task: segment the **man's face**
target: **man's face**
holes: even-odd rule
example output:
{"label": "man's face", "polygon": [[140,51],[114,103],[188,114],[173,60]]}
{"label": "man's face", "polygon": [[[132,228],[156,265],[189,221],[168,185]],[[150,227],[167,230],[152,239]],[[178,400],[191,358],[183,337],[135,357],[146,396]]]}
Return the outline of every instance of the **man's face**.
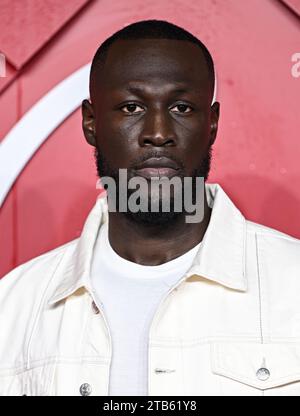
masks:
{"label": "man's face", "polygon": [[[149,170],[138,171],[138,165],[150,158],[166,157],[176,163],[177,172],[161,170],[161,173],[182,177],[208,176],[210,161],[210,151],[216,135],[219,109],[218,103],[211,107],[212,94],[206,61],[200,48],[190,42],[160,39],[145,39],[141,40],[120,40],[114,43],[109,50],[104,68],[99,75],[92,96],[93,118],[97,165],[99,176],[110,176],[116,178],[119,169],[127,169],[128,179],[139,174],[144,175],[148,180]],[[84,118],[90,126],[90,118],[83,110]]]}

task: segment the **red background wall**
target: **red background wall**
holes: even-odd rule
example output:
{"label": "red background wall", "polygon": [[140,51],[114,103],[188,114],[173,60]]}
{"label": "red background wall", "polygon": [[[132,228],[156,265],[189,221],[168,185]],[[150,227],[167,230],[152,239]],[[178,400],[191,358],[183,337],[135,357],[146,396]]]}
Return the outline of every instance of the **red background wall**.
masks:
{"label": "red background wall", "polygon": [[[275,228],[300,238],[300,189],[299,136],[300,79],[292,76],[292,55],[300,50],[300,0],[203,0],[190,3],[177,0],[126,1],[112,0],[45,0],[41,2],[37,0],[0,0],[0,51],[5,54],[7,62],[6,78],[0,78],[0,141],[29,109],[59,82],[90,61],[99,44],[118,29],[135,21],[152,18],[168,20],[189,30],[201,39],[209,48],[215,60],[218,82],[217,100],[222,104],[218,138],[215,146],[210,182],[219,182],[247,218]],[[97,196],[96,183],[97,178],[92,148],[87,145],[81,131],[81,117],[79,108],[54,132],[35,154],[17,179],[0,210],[0,276],[27,260],[79,236],[83,223]]]}

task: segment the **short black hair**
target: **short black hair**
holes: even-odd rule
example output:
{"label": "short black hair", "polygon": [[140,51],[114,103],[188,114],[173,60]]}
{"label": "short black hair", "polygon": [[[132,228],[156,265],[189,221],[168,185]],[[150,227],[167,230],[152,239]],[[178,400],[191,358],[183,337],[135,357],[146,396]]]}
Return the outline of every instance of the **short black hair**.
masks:
{"label": "short black hair", "polygon": [[143,20],[131,24],[121,29],[105,40],[98,48],[93,58],[90,73],[90,95],[92,98],[92,91],[96,78],[96,73],[104,66],[109,49],[112,44],[118,40],[157,39],[168,39],[189,41],[199,46],[201,49],[207,64],[212,91],[212,95],[214,91],[215,77],[214,65],[212,57],[206,46],[197,38],[189,32],[178,26],[164,20]]}

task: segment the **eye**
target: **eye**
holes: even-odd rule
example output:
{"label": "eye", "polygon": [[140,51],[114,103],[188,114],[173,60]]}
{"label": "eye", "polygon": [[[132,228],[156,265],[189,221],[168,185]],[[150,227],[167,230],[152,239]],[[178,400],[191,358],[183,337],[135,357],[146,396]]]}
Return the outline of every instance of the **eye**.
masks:
{"label": "eye", "polygon": [[173,110],[177,108],[177,110],[172,112],[179,113],[190,113],[192,111],[192,107],[186,104],[179,104],[177,105],[170,110]]}
{"label": "eye", "polygon": [[130,103],[121,107],[120,109],[124,112],[128,114],[137,114],[145,110],[142,107],[134,103]]}

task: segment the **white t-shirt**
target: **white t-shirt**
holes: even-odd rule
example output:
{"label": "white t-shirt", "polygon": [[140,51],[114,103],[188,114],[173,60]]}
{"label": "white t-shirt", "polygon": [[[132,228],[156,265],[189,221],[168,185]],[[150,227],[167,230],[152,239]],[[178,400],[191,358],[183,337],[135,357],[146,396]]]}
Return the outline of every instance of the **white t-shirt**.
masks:
{"label": "white t-shirt", "polygon": [[150,325],[159,303],[164,295],[185,273],[190,267],[201,243],[196,246],[181,256],[160,265],[154,266],[141,265],[127,260],[119,256],[111,247],[108,237],[108,221],[100,229],[95,247],[92,265],[91,278],[92,284],[97,300],[102,306],[110,330],[112,341],[112,358],[110,372],[109,395],[148,395],[148,338]]}

